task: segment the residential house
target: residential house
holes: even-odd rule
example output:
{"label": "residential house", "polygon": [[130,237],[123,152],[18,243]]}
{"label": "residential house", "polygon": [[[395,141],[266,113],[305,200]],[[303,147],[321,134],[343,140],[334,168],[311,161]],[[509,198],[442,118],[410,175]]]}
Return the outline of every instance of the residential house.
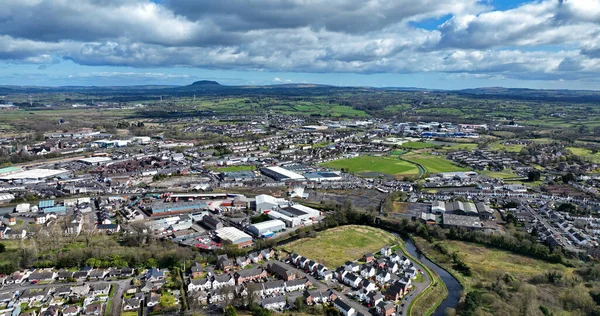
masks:
{"label": "residential house", "polygon": [[298,279],[287,281],[285,285],[285,290],[288,292],[303,290],[307,288],[311,285],[311,283],[308,279],[304,278],[302,279]]}
{"label": "residential house", "polygon": [[218,274],[212,276],[212,283],[211,288],[214,289],[219,289],[226,286],[234,286],[235,284],[235,280],[231,275],[227,274]]}
{"label": "residential house", "polygon": [[360,288],[365,290],[368,292],[375,291],[377,288],[376,284],[369,280],[365,279],[361,281]]}
{"label": "residential house", "polygon": [[94,281],[101,280],[105,279],[108,274],[108,270],[102,269],[97,269],[92,271],[91,271],[88,277],[91,280],[89,281]]}
{"label": "residential house", "polygon": [[389,316],[393,314],[395,310],[395,305],[391,302],[380,301],[376,306],[376,311],[378,315],[383,316]]}
{"label": "residential house", "polygon": [[341,314],[345,316],[352,316],[356,315],[356,310],[343,301],[339,298],[337,298],[333,301],[333,305],[340,313]]}
{"label": "residential house", "polygon": [[285,291],[286,286],[286,282],[281,280],[275,280],[277,281],[273,281],[262,283],[263,289],[263,295],[267,296],[275,294],[284,293]]}
{"label": "residential house", "polygon": [[360,271],[360,267],[358,263],[356,262],[347,261],[345,264],[345,269],[352,272],[358,272]]}
{"label": "residential house", "polygon": [[401,281],[396,281],[398,282],[394,282],[385,292],[385,296],[384,294],[386,300],[397,301],[401,299],[408,291],[409,289],[408,284],[405,283]]}
{"label": "residential house", "polygon": [[236,264],[241,268],[243,268],[250,264],[251,262],[251,261],[248,257],[244,256],[240,257],[239,256],[236,260]]}
{"label": "residential house", "polygon": [[65,316],[75,316],[79,315],[80,310],[79,306],[75,305],[72,305],[68,307],[63,309],[62,311],[62,315]]}
{"label": "residential house", "polygon": [[415,267],[410,267],[404,271],[404,276],[411,279],[415,279],[417,275],[417,271],[416,271]]}
{"label": "residential house", "polygon": [[124,300],[123,305],[123,309],[126,311],[138,310],[141,306],[141,304],[145,296],[141,293],[137,293],[134,297],[127,299]]}
{"label": "residential house", "polygon": [[103,304],[101,303],[94,303],[87,305],[84,309],[83,315],[95,315],[95,316],[104,314],[103,313]]}
{"label": "residential house", "polygon": [[268,297],[263,299],[260,304],[263,308],[271,310],[280,311],[284,309],[287,304],[285,296],[276,296],[272,297]]}
{"label": "residential house", "polygon": [[263,249],[260,254],[264,260],[270,260],[274,257],[275,253],[273,249]]}
{"label": "residential house", "polygon": [[57,275],[57,279],[60,281],[65,281],[72,278],[74,273],[70,271],[64,270],[60,270]]}
{"label": "residential house", "polygon": [[200,291],[201,290],[206,291],[210,289],[212,285],[212,282],[208,279],[210,278],[202,278],[200,279],[191,279],[189,284],[188,285],[188,292]]}
{"label": "residential house", "polygon": [[248,257],[252,263],[256,263],[260,262],[263,258],[261,253],[259,252],[253,252],[249,254],[248,253]]}
{"label": "residential house", "polygon": [[223,271],[227,271],[233,269],[234,266],[232,261],[230,260],[229,259],[227,255],[219,255],[217,258],[217,268]]}
{"label": "residential house", "polygon": [[374,276],[375,276],[377,271],[373,265],[363,265],[360,272],[361,277],[368,279]]}
{"label": "residential house", "polygon": [[90,291],[90,286],[86,284],[83,285],[71,287],[71,291],[70,295],[73,296],[80,297],[84,297],[88,295]]}
{"label": "residential house", "polygon": [[377,292],[372,292],[370,293],[369,294],[370,302],[370,306],[376,306],[378,303],[383,301],[384,300],[384,296],[381,293]]}
{"label": "residential house", "polygon": [[150,293],[149,297],[147,301],[147,307],[153,307],[159,304],[161,296],[163,295],[155,293]]}
{"label": "residential house", "polygon": [[234,294],[235,290],[234,291],[233,286],[230,286],[232,287],[213,289],[210,293],[209,291],[209,296],[208,300],[211,304],[215,304],[216,303],[221,302],[227,299],[231,300],[234,298]]}
{"label": "residential house", "polygon": [[387,247],[382,247],[380,251],[381,256],[390,256],[392,254],[392,250],[391,248],[386,246]]}
{"label": "residential house", "polygon": [[344,276],[343,281],[344,283],[353,288],[358,288],[359,285],[362,280],[363,279],[354,273],[348,273]]}
{"label": "residential house", "polygon": [[324,279],[324,275],[328,270],[328,268],[321,264],[318,264],[316,268],[317,275],[321,278]]}
{"label": "residential house", "polygon": [[92,294],[96,296],[99,295],[108,295],[110,291],[111,285],[107,283],[102,283],[98,284],[94,284],[92,287]]}
{"label": "residential house", "polygon": [[52,305],[50,306],[44,310],[43,308],[42,311],[40,314],[42,316],[58,316],[59,312],[58,306],[54,305]]}
{"label": "residential house", "polygon": [[34,281],[43,282],[48,282],[52,281],[57,277],[57,273],[50,270],[36,270],[29,275],[28,280],[30,282]]}
{"label": "residential house", "polygon": [[53,297],[66,297],[70,295],[71,293],[71,287],[69,286],[61,286],[56,288],[53,295],[55,296]]}
{"label": "residential house", "polygon": [[382,270],[376,276],[376,281],[380,284],[384,284],[390,280],[391,276],[391,275],[388,271]]}
{"label": "residential house", "polygon": [[251,268],[242,270],[235,272],[234,276],[236,284],[241,284],[245,282],[255,281],[261,278],[266,278],[267,276],[267,271],[263,269],[260,267],[254,267],[256,268]]}
{"label": "residential house", "polygon": [[400,265],[396,262],[394,262],[390,261],[387,266],[388,271],[392,272],[390,273],[395,273],[400,269]]}
{"label": "residential house", "polygon": [[288,281],[292,280],[296,278],[296,274],[293,272],[284,267],[277,263],[272,263],[267,266],[267,270],[271,273],[274,274],[285,281]]}
{"label": "residential house", "polygon": [[202,276],[203,275],[203,271],[202,267],[199,263],[195,262],[190,269],[191,271],[192,278],[198,278]]}
{"label": "residential house", "polygon": [[165,279],[165,271],[157,268],[150,268],[145,275],[145,280],[148,281],[152,282],[155,281],[160,281]]}
{"label": "residential house", "polygon": [[363,256],[363,260],[367,263],[368,263],[372,262],[375,258],[373,254],[374,253],[368,253]]}

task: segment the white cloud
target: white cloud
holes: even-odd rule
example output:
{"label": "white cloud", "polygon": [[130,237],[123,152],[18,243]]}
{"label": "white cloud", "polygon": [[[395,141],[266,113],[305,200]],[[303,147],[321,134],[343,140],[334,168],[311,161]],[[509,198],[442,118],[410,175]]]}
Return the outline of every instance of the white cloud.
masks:
{"label": "white cloud", "polygon": [[[83,0],[75,2],[66,0],[24,0],[9,2],[0,7],[0,60],[17,63],[54,64],[66,58],[80,64],[95,66],[106,65],[144,68],[161,67],[189,67],[251,70],[260,71],[387,73],[443,72],[492,78],[594,80],[593,73],[599,70],[600,44],[600,3],[596,0],[551,0],[533,1],[510,10],[496,11],[475,0],[378,0],[366,1],[334,0],[326,2],[313,0],[212,1],[172,0],[158,4],[143,0]],[[435,29],[421,29],[408,22],[420,22],[449,15],[453,17]],[[112,73],[116,76],[140,76],[141,72]],[[286,83],[286,79],[275,77],[272,82]],[[149,71],[144,76],[155,76],[159,73]]]}

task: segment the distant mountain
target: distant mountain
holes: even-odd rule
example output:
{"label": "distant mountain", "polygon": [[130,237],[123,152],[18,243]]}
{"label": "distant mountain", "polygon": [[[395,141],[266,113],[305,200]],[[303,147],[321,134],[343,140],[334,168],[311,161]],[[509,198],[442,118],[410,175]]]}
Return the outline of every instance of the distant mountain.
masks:
{"label": "distant mountain", "polygon": [[191,86],[221,86],[221,84],[216,81],[205,80],[201,80],[192,83]]}

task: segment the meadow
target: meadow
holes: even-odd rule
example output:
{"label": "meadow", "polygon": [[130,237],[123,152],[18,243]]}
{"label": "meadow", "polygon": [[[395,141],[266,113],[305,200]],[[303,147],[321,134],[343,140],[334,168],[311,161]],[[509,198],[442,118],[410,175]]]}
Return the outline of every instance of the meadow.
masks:
{"label": "meadow", "polygon": [[392,234],[376,228],[366,226],[350,225],[331,229],[318,233],[315,238],[306,238],[295,241],[282,247],[286,251],[296,253],[316,261],[332,269],[341,265],[347,261],[360,259],[366,253],[374,253],[380,250],[384,246],[390,246],[396,243],[396,239]]}
{"label": "meadow", "polygon": [[414,164],[401,160],[389,157],[360,156],[353,158],[336,160],[334,161],[323,163],[322,166],[335,169],[345,169],[349,172],[359,174],[357,175],[372,173],[378,173],[392,175],[398,177],[415,175],[419,175],[419,169]]}
{"label": "meadow", "polygon": [[431,155],[433,154],[422,152],[412,152],[401,157],[406,160],[418,164],[425,168],[426,172],[434,174],[434,173],[453,172],[464,171],[468,171],[468,169],[459,166],[455,164],[451,161],[441,156]]}

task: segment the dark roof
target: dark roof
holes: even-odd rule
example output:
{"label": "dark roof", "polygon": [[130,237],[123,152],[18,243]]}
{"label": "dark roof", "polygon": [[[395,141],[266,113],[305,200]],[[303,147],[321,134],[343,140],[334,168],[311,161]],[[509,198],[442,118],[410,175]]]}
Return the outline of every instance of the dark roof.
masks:
{"label": "dark roof", "polygon": [[339,298],[336,298],[334,302],[334,304],[338,306],[344,310],[347,311],[348,311],[353,308]]}

